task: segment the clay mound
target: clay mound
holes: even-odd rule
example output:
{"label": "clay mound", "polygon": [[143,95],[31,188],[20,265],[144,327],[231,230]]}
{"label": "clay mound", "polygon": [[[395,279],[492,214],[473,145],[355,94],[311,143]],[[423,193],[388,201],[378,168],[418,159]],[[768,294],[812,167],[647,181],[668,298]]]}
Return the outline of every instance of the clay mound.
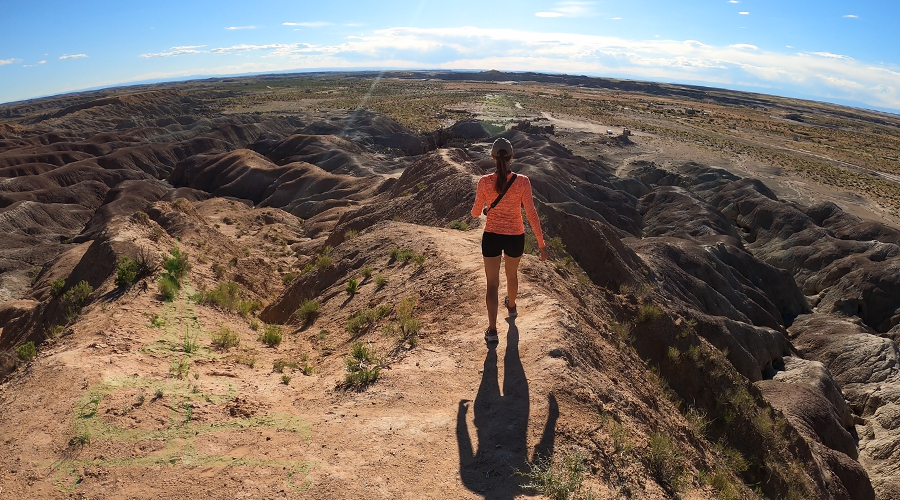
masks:
{"label": "clay mound", "polygon": [[254,151],[243,149],[220,155],[207,156],[197,155],[177,165],[170,179],[173,184],[201,190],[216,196],[228,196],[249,200],[258,205],[279,207],[301,217],[308,218],[318,214],[330,207],[321,203],[330,201],[346,205],[350,199],[359,198],[359,194],[372,188],[371,180],[329,173],[316,166],[303,163],[294,163],[278,166]]}
{"label": "clay mound", "polygon": [[112,189],[108,191],[102,205],[96,211],[81,233],[74,241],[82,242],[97,238],[102,233],[110,230],[115,217],[130,217],[136,212],[146,212],[151,204],[157,201],[171,189],[157,181],[150,181],[136,180],[122,182]]}
{"label": "clay mound", "polygon": [[27,163],[12,167],[0,168],[0,178],[13,178],[17,177],[39,175],[57,168],[55,165],[38,163]]}
{"label": "clay mound", "polygon": [[[766,291],[780,289],[794,290],[792,301],[782,306],[789,315],[788,320],[807,310],[804,297],[799,293],[790,275],[754,260],[747,254],[742,258],[728,259],[739,267],[733,267],[718,257],[718,253],[729,258],[734,254],[747,253],[733,244],[729,245],[722,240],[714,245],[698,245],[689,241],[671,238],[647,238],[628,244],[658,276],[675,277],[664,281],[662,286],[670,293],[710,315],[727,317],[736,321],[782,330],[784,323],[780,308],[774,304]],[[767,283],[763,279],[768,277],[780,280]]]}
{"label": "clay mound", "polygon": [[109,188],[105,184],[94,181],[84,181],[68,187],[57,187],[10,193],[4,193],[0,190],[0,210],[14,203],[22,201],[32,201],[44,204],[57,204],[80,205],[89,209],[95,209],[100,206]]}
{"label": "clay mound", "polygon": [[46,204],[30,201],[21,201],[6,207],[0,214],[0,234],[41,236],[46,240],[60,240],[77,233],[92,216],[93,210],[78,205],[56,204]]}
{"label": "clay mound", "polygon": [[832,202],[828,202],[810,207],[805,211],[813,220],[816,224],[831,230],[834,236],[839,239],[864,241],[873,240],[900,245],[900,231],[876,222],[865,221],[840,209],[837,205]]}
{"label": "clay mound", "polygon": [[697,237],[723,235],[738,240],[739,236],[732,225],[721,213],[702,201],[691,195],[689,191],[679,187],[659,187],[640,199],[638,210],[644,219],[643,237],[668,236],[692,240]]}
{"label": "clay mound", "polygon": [[474,174],[477,170],[463,149],[451,149],[427,153],[407,167],[396,182],[387,181],[379,189],[383,194],[354,210],[348,211],[341,216],[338,227],[328,237],[328,244],[333,246],[342,241],[346,230],[362,230],[384,220],[395,219],[422,225],[443,227],[454,221],[471,221],[470,212],[474,203],[476,182]]}
{"label": "clay mound", "polygon": [[[629,194],[614,189],[608,172],[574,156],[561,145],[543,136],[513,130],[500,135],[511,141],[515,151],[511,169],[528,176],[531,181],[534,194],[542,201],[551,204],[565,204],[569,203],[583,207],[579,215],[610,224],[620,230],[622,235],[640,235],[640,214],[636,211],[637,200]],[[493,161],[487,153],[477,161],[484,173],[494,172],[495,167]]]}
{"label": "clay mound", "polygon": [[336,174],[363,176],[371,173],[370,169],[365,167],[359,159],[359,155],[363,152],[361,148],[349,140],[333,135],[326,136],[297,134],[271,145],[252,147],[255,151],[265,156],[275,163],[281,165],[289,163],[302,162],[314,164],[331,173]]}
{"label": "clay mound", "polygon": [[487,138],[491,135],[486,129],[483,123],[477,120],[461,120],[453,124],[447,131],[454,136],[466,140],[474,140]]}

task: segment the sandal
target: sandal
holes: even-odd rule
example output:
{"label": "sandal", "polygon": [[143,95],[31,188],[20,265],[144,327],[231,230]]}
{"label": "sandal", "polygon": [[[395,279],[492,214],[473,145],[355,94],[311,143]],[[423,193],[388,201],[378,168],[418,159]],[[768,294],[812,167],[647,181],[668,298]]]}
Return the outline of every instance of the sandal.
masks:
{"label": "sandal", "polygon": [[504,304],[506,307],[508,311],[508,317],[511,318],[516,318],[517,316],[517,307],[515,306],[511,308],[508,305],[509,301],[509,297],[507,296],[504,300]]}
{"label": "sandal", "polygon": [[497,330],[489,328],[485,331],[484,336],[485,342],[490,343],[496,343],[499,341],[498,334]]}

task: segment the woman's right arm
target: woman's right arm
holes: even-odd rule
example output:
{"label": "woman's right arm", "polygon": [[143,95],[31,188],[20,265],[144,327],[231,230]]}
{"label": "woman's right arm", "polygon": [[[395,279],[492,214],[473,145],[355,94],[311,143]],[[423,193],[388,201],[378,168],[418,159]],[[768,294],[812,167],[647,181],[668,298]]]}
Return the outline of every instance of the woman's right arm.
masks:
{"label": "woman's right arm", "polygon": [[478,181],[475,201],[471,213],[472,218],[476,218],[481,215],[486,202],[485,191],[483,186],[484,178],[483,178]]}

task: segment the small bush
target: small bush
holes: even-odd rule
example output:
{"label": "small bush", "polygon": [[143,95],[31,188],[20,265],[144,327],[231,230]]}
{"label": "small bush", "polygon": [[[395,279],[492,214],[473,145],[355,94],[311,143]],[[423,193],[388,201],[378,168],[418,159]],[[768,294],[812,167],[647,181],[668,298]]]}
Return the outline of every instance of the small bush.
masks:
{"label": "small bush", "polygon": [[469,227],[465,222],[459,221],[451,221],[448,227],[451,229],[454,229],[462,231],[466,231],[470,228]]}
{"label": "small bush", "polygon": [[375,382],[379,376],[381,367],[380,362],[376,359],[374,351],[370,350],[361,343],[357,342],[351,346],[351,355],[345,358],[347,373],[345,380],[346,386],[361,389]]}
{"label": "small bush", "polygon": [[650,437],[645,456],[646,465],[659,484],[668,492],[673,494],[679,491],[682,485],[684,469],[683,458],[674,441],[664,433],[654,432]]}
{"label": "small bush", "polygon": [[201,291],[198,295],[198,302],[209,305],[213,305],[226,310],[236,312],[245,317],[246,317],[262,308],[262,303],[259,301],[251,301],[242,299],[241,288],[237,283],[231,282],[221,283],[217,288],[209,291]]}
{"label": "small bush", "polygon": [[278,325],[270,324],[266,324],[262,332],[259,337],[261,341],[270,347],[276,347],[282,342],[283,334],[282,328]]}
{"label": "small bush", "polygon": [[383,274],[379,273],[380,274],[377,274],[374,281],[376,286],[376,289],[380,289],[384,287],[387,283],[387,279]]}
{"label": "small bush", "polygon": [[680,350],[673,346],[670,346],[667,351],[667,357],[671,362],[676,364],[680,361],[681,355]]}
{"label": "small bush", "polygon": [[126,256],[121,256],[119,260],[115,282],[117,287],[125,288],[130,286],[137,280],[138,269],[137,262]]}
{"label": "small bush", "polygon": [[659,307],[651,303],[644,303],[638,309],[636,321],[639,323],[650,323],[655,321],[661,317],[662,311]]}
{"label": "small bush", "polygon": [[284,274],[282,278],[284,286],[285,285],[289,285],[296,277],[296,276],[293,272],[289,272],[285,274]]}
{"label": "small bush", "polygon": [[212,345],[223,350],[238,346],[240,342],[240,338],[238,334],[229,328],[222,326],[218,332],[212,334]]}
{"label": "small bush", "polygon": [[273,372],[284,373],[284,368],[299,369],[300,365],[296,361],[284,359],[278,360],[273,363]]}
{"label": "small bush", "polygon": [[561,463],[553,463],[550,457],[540,457],[533,463],[529,465],[529,471],[519,473],[529,480],[523,487],[541,494],[552,500],[585,500],[593,498],[593,493],[583,487],[584,476],[587,469],[584,456],[577,451],[564,456]]}
{"label": "small bush", "polygon": [[163,266],[167,274],[172,278],[179,288],[184,278],[191,268],[191,265],[188,259],[188,255],[180,250],[176,244],[171,253],[171,257],[165,261],[164,266]]}
{"label": "small bush", "polygon": [[415,252],[411,249],[405,248],[394,248],[389,251],[389,256],[392,260],[401,262],[406,263],[415,256]]}
{"label": "small bush", "polygon": [[61,278],[51,282],[51,286],[50,291],[52,297],[57,297],[61,295],[65,290],[65,280]]}
{"label": "small bush", "polygon": [[222,280],[227,274],[227,270],[225,266],[217,262],[212,264],[211,269],[213,273],[217,280]]}
{"label": "small bush", "polygon": [[367,266],[362,268],[361,272],[364,278],[365,279],[366,279],[370,278],[373,272],[373,268],[369,266]]}
{"label": "small bush", "polygon": [[35,345],[33,341],[30,341],[17,347],[16,347],[15,351],[19,359],[26,362],[30,361],[35,358],[37,354],[37,350]]}
{"label": "small bush", "polygon": [[351,296],[355,295],[358,291],[359,287],[358,286],[358,282],[355,278],[350,278],[346,287],[345,288],[346,293]]}
{"label": "small bush", "polygon": [[182,337],[182,352],[189,354],[196,352],[200,349],[200,345],[198,341],[198,335],[196,334],[191,335],[190,330],[187,330]]}
{"label": "small bush", "polygon": [[176,357],[178,358],[173,358],[172,363],[170,370],[171,375],[175,378],[180,379],[187,379],[190,366],[190,362],[184,357]]}
{"label": "small bush", "polygon": [[73,447],[83,447],[89,445],[92,441],[92,436],[89,431],[85,431],[72,437],[69,441],[69,445]]}
{"label": "small bush", "polygon": [[315,267],[320,270],[330,267],[333,263],[333,259],[329,255],[332,249],[331,247],[326,247],[323,251],[318,257],[315,263]]}
{"label": "small bush", "polygon": [[291,378],[289,375],[285,374],[283,376],[282,374],[281,380],[284,385],[289,385]]}
{"label": "small bush", "polygon": [[167,273],[163,273],[159,278],[158,285],[159,292],[162,299],[167,302],[173,302],[178,295],[179,287],[175,278]]}
{"label": "small bush", "polygon": [[302,304],[298,310],[294,313],[303,326],[312,325],[319,314],[319,308],[320,306],[318,302],[314,300],[307,300]]}
{"label": "small bush", "polygon": [[82,280],[63,294],[62,300],[66,307],[67,320],[73,323],[81,311],[86,304],[93,289],[86,281]]}
{"label": "small bush", "polygon": [[426,260],[426,256],[422,254],[417,254],[412,257],[413,262],[418,266],[422,266]]}
{"label": "small bush", "polygon": [[346,240],[350,240],[358,236],[359,232],[356,230],[352,230],[352,229],[345,232],[345,238]]}

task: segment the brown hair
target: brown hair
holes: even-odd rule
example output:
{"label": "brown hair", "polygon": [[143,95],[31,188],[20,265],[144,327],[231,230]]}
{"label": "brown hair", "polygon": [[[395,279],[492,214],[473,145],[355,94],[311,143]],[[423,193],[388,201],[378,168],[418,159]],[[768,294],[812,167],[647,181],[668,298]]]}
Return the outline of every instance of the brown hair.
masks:
{"label": "brown hair", "polygon": [[509,152],[504,149],[500,149],[494,157],[496,168],[497,177],[495,186],[498,193],[504,193],[507,187],[507,177],[509,173],[509,163],[511,159]]}

